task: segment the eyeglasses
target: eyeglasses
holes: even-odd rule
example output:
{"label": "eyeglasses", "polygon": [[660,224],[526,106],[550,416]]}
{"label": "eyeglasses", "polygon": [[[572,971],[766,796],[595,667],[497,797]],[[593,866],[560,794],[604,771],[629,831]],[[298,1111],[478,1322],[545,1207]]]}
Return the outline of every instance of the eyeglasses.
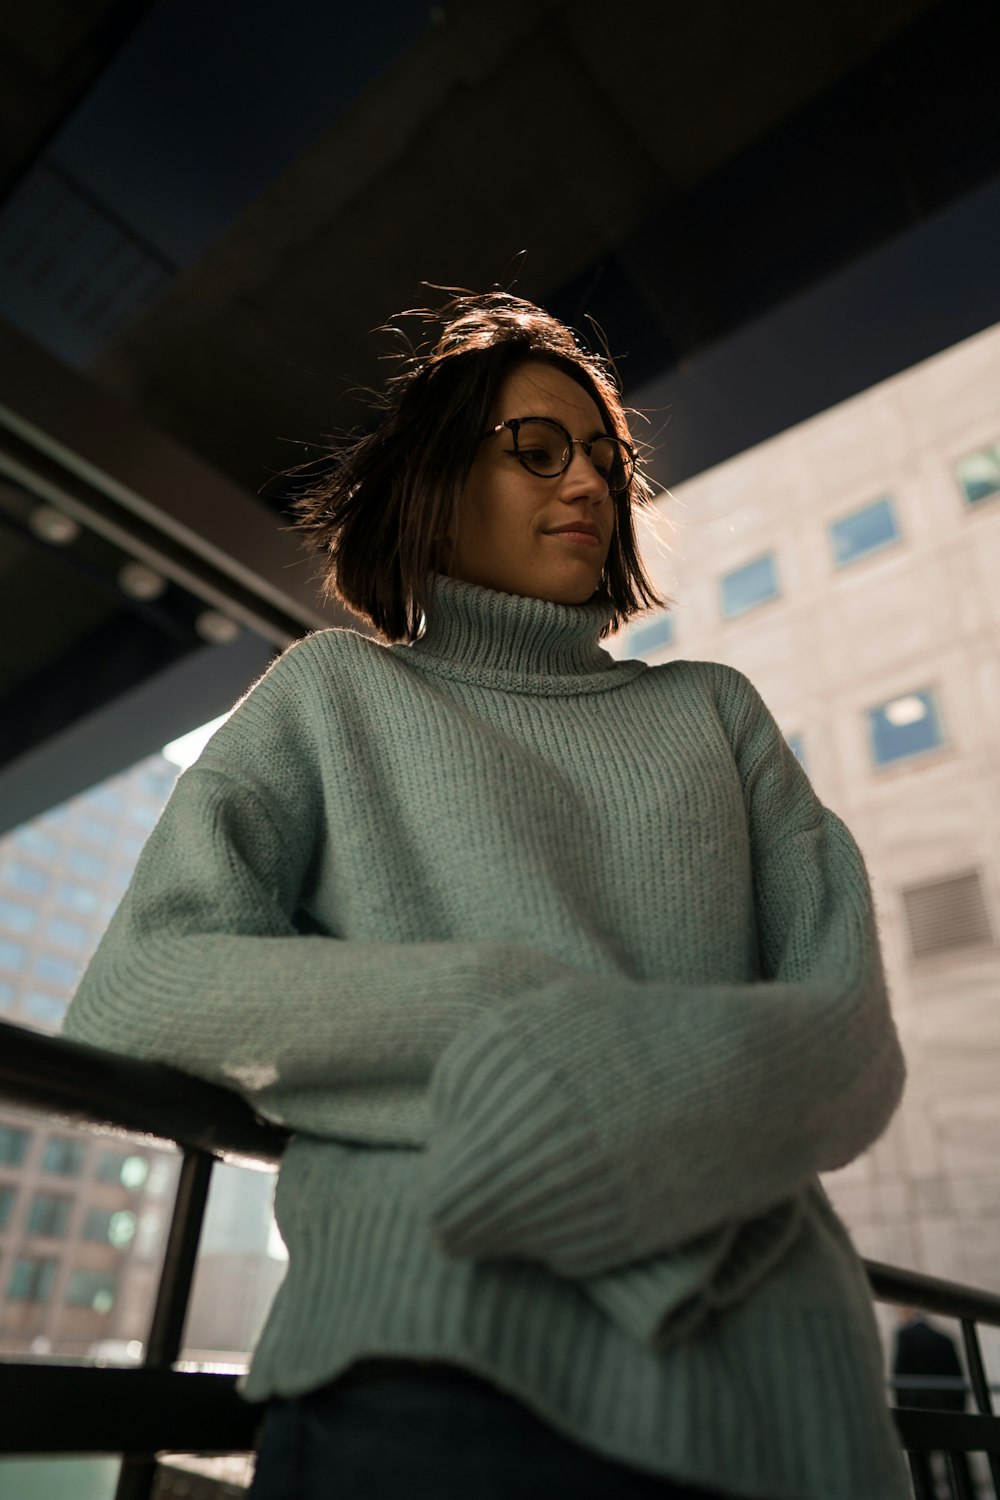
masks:
{"label": "eyeglasses", "polygon": [[538,477],[558,477],[570,467],[574,445],[582,448],[613,494],[627,491],[634,473],[636,457],[634,449],[615,436],[601,434],[589,440],[572,439],[567,429],[556,419],[545,417],[528,417],[505,420],[484,434],[484,438],[509,429],[513,438],[513,453],[524,469]]}

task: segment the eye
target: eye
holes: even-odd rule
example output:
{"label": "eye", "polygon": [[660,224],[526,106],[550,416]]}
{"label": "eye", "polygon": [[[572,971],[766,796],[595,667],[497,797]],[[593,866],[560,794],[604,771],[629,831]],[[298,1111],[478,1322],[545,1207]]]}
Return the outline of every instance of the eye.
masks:
{"label": "eye", "polygon": [[594,439],[591,449],[591,460],[597,472],[606,482],[610,481],[620,463],[620,452],[614,441],[609,438]]}
{"label": "eye", "polygon": [[533,448],[526,448],[522,445],[517,449],[504,449],[505,455],[519,463],[522,467],[526,464],[532,467],[543,467],[549,456],[546,451]]}
{"label": "eye", "polygon": [[517,436],[517,452],[522,462],[531,470],[543,475],[553,475],[561,471],[566,456],[565,450],[568,439],[559,428],[543,420],[524,419],[520,424]]}

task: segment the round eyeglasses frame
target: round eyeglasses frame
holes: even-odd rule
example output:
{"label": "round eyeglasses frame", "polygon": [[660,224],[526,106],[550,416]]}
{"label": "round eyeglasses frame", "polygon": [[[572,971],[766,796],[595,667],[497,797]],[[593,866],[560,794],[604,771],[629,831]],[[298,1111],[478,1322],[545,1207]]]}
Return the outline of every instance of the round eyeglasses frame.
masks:
{"label": "round eyeglasses frame", "polygon": [[[634,449],[616,436],[603,433],[590,440],[572,439],[568,431],[561,422],[554,418],[529,416],[521,418],[508,419],[497,424],[483,435],[484,439],[506,429],[511,432],[514,443],[514,454],[524,469],[537,477],[552,478],[561,476],[571,466],[573,446],[580,446],[590,460],[593,446],[599,442],[611,443],[617,448],[623,477],[622,481],[609,489],[611,493],[620,494],[628,490],[635,472],[636,454]],[[566,441],[561,466],[557,469],[545,472],[533,467],[519,448],[518,430],[527,423],[541,423],[558,431]]]}

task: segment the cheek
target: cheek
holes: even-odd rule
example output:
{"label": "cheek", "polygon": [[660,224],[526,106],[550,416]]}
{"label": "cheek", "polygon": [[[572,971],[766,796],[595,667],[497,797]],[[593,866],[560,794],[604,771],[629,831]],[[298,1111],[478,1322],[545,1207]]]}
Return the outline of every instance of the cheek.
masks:
{"label": "cheek", "polygon": [[469,536],[477,538],[481,544],[500,547],[524,536],[529,529],[538,508],[516,476],[493,474],[490,483],[474,496],[470,496],[470,504],[465,514],[463,523]]}

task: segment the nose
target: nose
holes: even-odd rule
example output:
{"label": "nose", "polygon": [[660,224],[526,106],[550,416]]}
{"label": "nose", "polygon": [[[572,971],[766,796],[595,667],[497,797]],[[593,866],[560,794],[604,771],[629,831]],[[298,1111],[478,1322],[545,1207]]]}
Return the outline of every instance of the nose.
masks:
{"label": "nose", "polygon": [[577,439],[573,446],[571,460],[563,476],[563,488],[561,498],[568,501],[581,498],[589,499],[597,503],[609,496],[610,492],[606,478],[599,472],[581,442]]}

